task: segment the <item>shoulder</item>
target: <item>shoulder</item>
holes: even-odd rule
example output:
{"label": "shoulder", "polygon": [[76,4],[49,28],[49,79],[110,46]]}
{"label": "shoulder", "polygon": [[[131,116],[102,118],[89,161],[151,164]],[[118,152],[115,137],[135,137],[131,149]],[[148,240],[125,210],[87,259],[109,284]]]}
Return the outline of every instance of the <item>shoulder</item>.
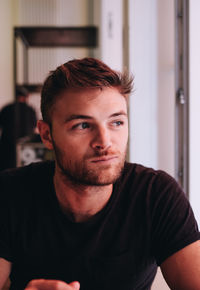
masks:
{"label": "shoulder", "polygon": [[170,203],[179,200],[179,202],[188,203],[187,198],[185,194],[182,189],[174,178],[164,171],[160,170],[156,170],[139,164],[126,163],[119,182],[120,186],[123,190],[128,192],[132,195],[134,192],[134,196],[138,196],[139,199],[146,203],[150,206],[154,207],[160,203],[164,205],[167,200]]}
{"label": "shoulder", "polygon": [[174,178],[164,171],[160,170],[156,170],[152,168],[143,166],[144,165],[134,163],[130,163],[126,162],[122,174],[121,178],[121,182],[125,181],[126,182],[136,183],[137,182],[144,184],[153,184],[158,186],[162,186],[164,184],[177,184],[176,180]]}
{"label": "shoulder", "polygon": [[124,165],[123,173],[128,174],[133,174],[133,173],[138,176],[141,175],[158,175],[164,173],[166,173],[165,172],[161,170],[157,170],[153,168],[145,166],[141,164],[135,163],[125,162],[125,167]]}
{"label": "shoulder", "polygon": [[148,230],[151,240],[151,250],[156,259],[158,264],[159,264],[171,255],[189,244],[199,239],[199,233],[196,221],[188,199],[181,187],[175,179],[167,173],[161,170],[156,170],[136,164],[126,164],[124,171],[124,176],[123,180],[126,180],[126,188],[129,193],[129,203],[134,205],[133,209],[137,212],[141,222],[143,219],[144,225]]}
{"label": "shoulder", "polygon": [[15,103],[11,103],[7,105],[2,108],[1,113],[3,115],[8,113],[14,109],[15,105]]}

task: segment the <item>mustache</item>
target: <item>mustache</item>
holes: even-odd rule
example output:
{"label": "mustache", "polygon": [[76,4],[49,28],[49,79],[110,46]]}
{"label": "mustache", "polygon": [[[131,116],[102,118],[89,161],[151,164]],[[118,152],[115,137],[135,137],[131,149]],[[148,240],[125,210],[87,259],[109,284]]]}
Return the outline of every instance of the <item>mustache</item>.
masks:
{"label": "mustache", "polygon": [[96,157],[102,157],[107,156],[111,157],[113,156],[117,156],[122,155],[117,151],[111,150],[107,149],[109,150],[95,151],[93,155],[87,156],[86,160],[87,159],[92,159]]}
{"label": "mustache", "polygon": [[117,155],[117,152],[112,150],[106,150],[102,151],[96,151],[93,157],[96,157],[109,156]]}
{"label": "mustache", "polygon": [[109,157],[116,156],[124,156],[124,158],[125,158],[127,151],[127,146],[124,152],[120,152],[119,150],[114,150],[111,148],[106,149],[98,150],[93,151],[93,154],[88,155],[85,159],[92,159],[96,157],[100,157],[109,156]]}

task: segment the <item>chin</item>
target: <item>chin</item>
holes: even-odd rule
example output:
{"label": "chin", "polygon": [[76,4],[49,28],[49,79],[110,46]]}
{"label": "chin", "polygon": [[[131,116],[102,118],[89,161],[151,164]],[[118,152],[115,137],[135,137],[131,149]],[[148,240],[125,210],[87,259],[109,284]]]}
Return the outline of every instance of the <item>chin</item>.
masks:
{"label": "chin", "polygon": [[115,183],[120,176],[123,168],[123,166],[120,166],[120,167],[113,169],[114,168],[101,169],[99,172],[98,170],[94,171],[88,172],[87,176],[84,178],[88,185],[104,186],[109,185]]}

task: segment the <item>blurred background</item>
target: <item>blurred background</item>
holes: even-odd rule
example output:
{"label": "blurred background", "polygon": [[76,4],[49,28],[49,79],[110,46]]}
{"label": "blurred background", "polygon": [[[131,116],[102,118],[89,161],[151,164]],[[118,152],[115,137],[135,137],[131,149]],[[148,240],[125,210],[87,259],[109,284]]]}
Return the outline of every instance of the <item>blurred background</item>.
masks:
{"label": "blurred background", "polygon": [[[127,69],[134,75],[135,81],[134,93],[130,98],[129,107],[130,135],[128,155],[129,161],[164,170],[176,178],[185,191],[191,203],[200,226],[200,197],[198,187],[198,182],[200,159],[200,96],[199,92],[200,74],[200,35],[199,31],[200,23],[200,0],[0,0],[0,111],[9,104],[18,102],[16,90],[20,88],[27,90],[26,104],[34,110],[35,116],[28,122],[33,124],[30,130],[18,139],[15,134],[16,147],[15,166],[20,166],[34,161],[52,158],[51,154],[44,149],[34,127],[34,118],[41,119],[40,108],[40,94],[41,86],[49,71],[61,64],[71,59],[89,56],[96,57],[102,60],[114,69],[119,70]],[[17,128],[22,128],[27,121],[27,117],[18,110],[13,121],[15,125],[23,114],[23,119]],[[152,289],[168,289],[161,278],[157,278]],[[3,121],[5,117],[0,113],[1,136],[3,133]],[[1,146],[0,154],[4,151]]]}

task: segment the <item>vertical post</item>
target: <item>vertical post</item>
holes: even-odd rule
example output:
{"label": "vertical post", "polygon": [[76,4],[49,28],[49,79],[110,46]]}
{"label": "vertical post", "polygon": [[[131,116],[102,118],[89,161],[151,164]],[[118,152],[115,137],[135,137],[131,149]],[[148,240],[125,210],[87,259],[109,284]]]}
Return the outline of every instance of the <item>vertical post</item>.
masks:
{"label": "vertical post", "polygon": [[13,42],[13,78],[14,82],[12,83],[14,83],[13,88],[13,94],[15,97],[15,92],[17,80],[17,43],[16,45],[17,38],[17,34],[15,29],[14,27],[14,31],[13,35],[14,33]]}
{"label": "vertical post", "polygon": [[101,58],[104,62],[116,70],[122,70],[123,62],[123,41],[122,37],[123,33],[123,26],[122,22],[123,16],[122,10],[123,10],[123,0],[101,0],[101,17],[100,22],[101,28],[100,32]]}
{"label": "vertical post", "polygon": [[176,171],[176,178],[179,183],[185,192],[189,195],[189,129],[189,88],[188,65],[189,46],[188,43],[189,19],[189,5],[188,0],[175,0],[176,34],[176,95],[176,159],[175,163]]}
{"label": "vertical post", "polygon": [[23,43],[23,68],[24,66],[23,71],[23,83],[27,85],[29,80],[28,79],[28,47],[27,45]]}
{"label": "vertical post", "polygon": [[123,65],[128,71],[129,67],[129,2],[128,0],[124,0],[123,3]]}

